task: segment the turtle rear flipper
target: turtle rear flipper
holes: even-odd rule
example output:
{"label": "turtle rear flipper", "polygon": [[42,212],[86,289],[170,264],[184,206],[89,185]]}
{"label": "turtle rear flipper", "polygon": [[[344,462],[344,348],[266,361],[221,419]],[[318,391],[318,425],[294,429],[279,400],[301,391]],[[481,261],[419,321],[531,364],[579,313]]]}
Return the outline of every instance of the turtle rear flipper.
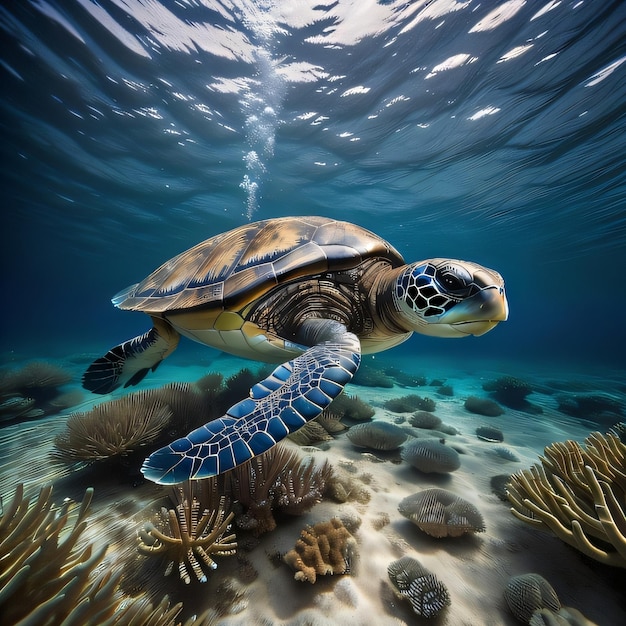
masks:
{"label": "turtle rear flipper", "polygon": [[158,366],[177,346],[180,336],[168,323],[161,319],[153,317],[154,328],[141,335],[112,348],[102,357],[94,361],[83,375],[82,384],[84,388],[94,393],[105,394],[114,390],[123,384],[126,387],[138,384],[150,370],[154,371]]}
{"label": "turtle rear flipper", "polygon": [[200,479],[221,474],[268,450],[278,442],[320,414],[352,378],[360,363],[360,344],[358,338],[336,322],[334,330],[341,326],[342,333],[334,333],[331,339],[318,343],[294,359],[276,367],[267,378],[253,386],[249,397],[231,407],[224,416],[210,422],[155,452],[144,461],[141,471],[149,479],[160,484],[175,484],[191,479]]}

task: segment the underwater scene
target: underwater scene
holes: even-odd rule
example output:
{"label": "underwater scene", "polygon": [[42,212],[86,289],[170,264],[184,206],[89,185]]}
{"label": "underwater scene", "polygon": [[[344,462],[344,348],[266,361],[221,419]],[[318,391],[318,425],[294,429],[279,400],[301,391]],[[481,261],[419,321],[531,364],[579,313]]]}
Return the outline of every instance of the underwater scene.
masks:
{"label": "underwater scene", "polygon": [[2,323],[0,327],[0,621],[3,626],[244,626],[403,626],[626,625],[626,3],[618,0],[24,0],[0,5]]}

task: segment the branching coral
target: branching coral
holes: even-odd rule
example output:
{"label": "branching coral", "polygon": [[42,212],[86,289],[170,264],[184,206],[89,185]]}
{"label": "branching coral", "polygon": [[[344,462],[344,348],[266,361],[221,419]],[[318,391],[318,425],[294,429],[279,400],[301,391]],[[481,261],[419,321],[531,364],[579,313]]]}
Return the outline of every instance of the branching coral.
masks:
{"label": "branching coral", "polygon": [[140,542],[138,548],[139,553],[146,556],[165,555],[168,561],[165,572],[168,576],[176,565],[182,581],[189,585],[193,576],[200,582],[207,582],[206,569],[212,570],[218,568],[212,556],[223,556],[235,554],[237,546],[234,534],[226,535],[235,514],[231,512],[226,515],[225,496],[220,497],[218,507],[213,507],[207,494],[216,492],[212,487],[216,482],[215,478],[195,484],[189,481],[173,490],[173,497],[177,503],[174,509],[161,509],[160,530],[153,523],[147,523],[139,533]]}
{"label": "branching coral", "polygon": [[[79,547],[81,536],[87,525],[87,515],[93,493],[91,489],[87,491],[71,528],[68,523],[73,516],[69,502],[56,509],[52,499],[52,486],[43,487],[34,503],[24,497],[24,485],[19,484],[13,499],[0,518],[0,612],[3,624],[63,624],[67,626],[82,626],[86,624],[149,624],[153,626],[180,626],[180,621],[176,619],[183,607],[180,603],[171,607],[166,596],[156,608],[142,596],[135,598],[124,597],[119,591],[118,584],[122,574],[122,568],[101,568],[107,545],[96,549],[90,544]],[[207,613],[198,618],[188,620],[185,625],[210,623],[211,615]]]}
{"label": "branching coral", "polygon": [[332,471],[331,467],[327,462],[318,468],[311,460],[303,461],[297,452],[289,450],[284,446],[280,445],[236,468],[227,475],[230,482],[227,487],[233,495],[246,509],[246,514],[237,518],[237,525],[258,535],[273,530],[277,525],[272,511],[281,510],[289,514],[300,515],[321,500]]}
{"label": "branching coral", "polygon": [[545,457],[539,457],[542,463],[512,476],[508,492],[513,514],[523,521],[548,528],[564,541],[590,557],[606,564],[626,568],[626,445],[614,434],[593,433],[586,439],[584,447],[573,441],[552,444],[544,449]]}
{"label": "branching coral", "polygon": [[329,521],[306,527],[297,541],[294,549],[285,554],[284,561],[296,571],[294,578],[300,581],[307,581],[313,584],[319,575],[326,575],[347,574],[352,570],[356,557],[356,541],[339,519],[334,518]]}
{"label": "branching coral", "polygon": [[172,410],[150,390],[133,393],[119,399],[103,403],[95,407],[90,412],[73,414],[68,418],[65,431],[55,438],[55,456],[64,462],[97,461],[130,453],[156,440],[171,419]]}

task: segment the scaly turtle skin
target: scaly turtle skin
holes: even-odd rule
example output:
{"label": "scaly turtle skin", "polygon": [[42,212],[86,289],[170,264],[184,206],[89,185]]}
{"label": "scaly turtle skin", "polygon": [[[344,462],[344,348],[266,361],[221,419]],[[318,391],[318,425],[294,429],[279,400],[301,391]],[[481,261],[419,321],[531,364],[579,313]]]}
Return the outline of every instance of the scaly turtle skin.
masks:
{"label": "scaly turtle skin", "polygon": [[91,365],[83,376],[83,387],[96,393],[107,393],[122,385],[135,385],[175,349],[181,335],[229,353],[261,361],[282,363],[264,380],[253,386],[249,397],[231,407],[226,414],[152,454],[141,467],[146,478],[165,485],[220,474],[265,451],[315,417],[343,390],[358,368],[361,354],[382,351],[405,341],[413,332],[449,338],[484,334],[509,315],[503,280],[498,273],[470,262],[446,259],[431,259],[407,265],[396,249],[373,233],[349,223],[321,217],[287,217],[249,224],[204,241],[170,260],[142,281],[113,297],[114,306],[124,310],[143,311],[152,317],[153,329],[115,347]]}

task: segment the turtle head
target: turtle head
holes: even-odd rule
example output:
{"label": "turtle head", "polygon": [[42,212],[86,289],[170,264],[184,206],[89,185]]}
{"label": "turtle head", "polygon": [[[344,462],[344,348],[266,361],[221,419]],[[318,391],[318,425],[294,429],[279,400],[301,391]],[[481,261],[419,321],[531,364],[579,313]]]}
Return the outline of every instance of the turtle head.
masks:
{"label": "turtle head", "polygon": [[402,319],[404,325],[421,334],[443,337],[459,337],[484,334],[508,317],[508,308],[503,279],[499,273],[471,262],[449,259],[430,259],[406,266],[397,278],[393,295],[394,307]]}

